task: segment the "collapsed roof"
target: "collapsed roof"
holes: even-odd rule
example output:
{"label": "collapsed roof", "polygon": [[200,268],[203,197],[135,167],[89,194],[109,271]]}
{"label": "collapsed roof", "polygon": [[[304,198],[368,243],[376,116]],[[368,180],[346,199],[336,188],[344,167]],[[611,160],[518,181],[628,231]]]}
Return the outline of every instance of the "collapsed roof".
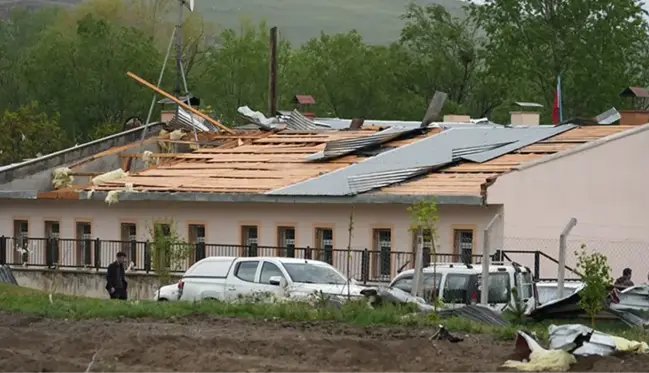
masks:
{"label": "collapsed roof", "polygon": [[[92,198],[73,191],[80,190],[96,193],[127,190],[133,199],[153,199],[170,193],[179,196],[195,193],[232,196],[228,201],[278,201],[282,198],[319,197],[334,201],[344,198],[364,196],[367,201],[389,200],[397,202],[397,197],[409,196],[415,199],[430,195],[452,197],[465,197],[484,202],[486,188],[494,178],[523,163],[570,149],[585,143],[636,127],[612,126],[593,126],[577,127],[573,125],[508,128],[478,125],[474,126],[436,126],[425,128],[400,128],[380,129],[374,126],[358,130],[307,130],[243,131],[230,134],[202,132],[199,149],[186,153],[153,153],[148,155],[158,161],[153,166],[117,179],[104,181],[95,185],[76,186],[41,195],[41,198]],[[191,143],[192,136],[186,136],[176,143]],[[141,158],[143,154],[123,154],[129,158]],[[161,142],[175,142],[167,138],[159,138]],[[213,200],[207,197],[199,200]]]}

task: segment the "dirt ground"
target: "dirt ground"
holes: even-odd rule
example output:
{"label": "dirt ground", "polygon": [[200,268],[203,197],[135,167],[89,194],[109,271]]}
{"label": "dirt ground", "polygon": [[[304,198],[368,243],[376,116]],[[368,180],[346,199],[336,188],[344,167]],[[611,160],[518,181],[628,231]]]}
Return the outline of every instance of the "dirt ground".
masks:
{"label": "dirt ground", "polygon": [[[514,343],[497,341],[487,336],[464,336],[465,340],[456,344],[428,341],[433,330],[393,328],[361,328],[332,323],[312,322],[298,323],[211,317],[200,315],[182,319],[172,319],[165,321],[143,320],[100,320],[74,321],[46,319],[19,314],[0,313],[0,371],[66,372],[85,371],[91,363],[90,371],[118,372],[149,371],[237,371],[252,372],[275,371],[479,371],[499,371],[501,364],[511,356]],[[588,358],[573,366],[573,371],[620,372],[640,372],[649,370],[649,358],[642,356]]]}

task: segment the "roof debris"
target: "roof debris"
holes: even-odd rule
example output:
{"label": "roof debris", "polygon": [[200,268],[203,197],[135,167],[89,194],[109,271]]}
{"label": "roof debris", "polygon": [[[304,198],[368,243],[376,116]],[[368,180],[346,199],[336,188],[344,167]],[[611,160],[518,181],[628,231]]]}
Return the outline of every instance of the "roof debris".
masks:
{"label": "roof debris", "polygon": [[[346,188],[352,187],[354,193],[369,192],[373,194],[459,196],[483,196],[485,184],[499,175],[527,162],[636,127],[618,126],[571,126],[520,128],[487,127],[478,125],[460,126],[435,126],[427,128],[396,128],[373,126],[369,123],[358,130],[308,130],[237,131],[230,135],[219,132],[199,132],[198,143],[189,134],[175,141],[163,130],[157,140],[162,153],[119,154],[123,158],[156,159],[155,167],[123,174],[118,169],[107,181],[102,175],[87,187],[76,185],[76,189],[93,190],[100,192],[123,189],[126,184],[132,184],[135,191],[242,193],[264,194],[340,175]],[[454,145],[445,146],[436,139],[454,138],[461,134],[453,143],[463,145],[456,149]],[[371,176],[378,170],[386,174],[379,183],[375,183]],[[189,145],[190,153],[174,153],[180,149],[175,143]],[[399,154],[409,154],[415,150],[416,155],[405,157],[406,164]],[[191,151],[191,144],[200,145],[200,149]],[[334,192],[341,186],[325,191],[330,195]],[[367,172],[368,165],[377,165]]]}

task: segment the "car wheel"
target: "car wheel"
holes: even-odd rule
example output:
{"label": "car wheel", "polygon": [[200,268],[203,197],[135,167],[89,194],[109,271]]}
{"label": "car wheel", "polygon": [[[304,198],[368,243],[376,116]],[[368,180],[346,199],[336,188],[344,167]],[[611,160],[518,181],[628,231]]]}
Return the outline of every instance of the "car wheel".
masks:
{"label": "car wheel", "polygon": [[160,298],[157,300],[161,302],[164,301],[168,301],[168,299],[164,298]]}

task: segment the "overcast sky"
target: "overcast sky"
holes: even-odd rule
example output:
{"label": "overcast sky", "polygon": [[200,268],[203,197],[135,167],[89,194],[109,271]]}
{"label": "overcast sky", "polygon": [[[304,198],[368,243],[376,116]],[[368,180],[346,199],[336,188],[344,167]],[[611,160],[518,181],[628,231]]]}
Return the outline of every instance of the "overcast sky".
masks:
{"label": "overcast sky", "polygon": [[[649,1],[645,1],[643,5],[643,9],[644,9],[649,12]],[[469,1],[465,0],[464,1],[477,3],[479,4],[484,2],[484,0],[473,0]]]}

